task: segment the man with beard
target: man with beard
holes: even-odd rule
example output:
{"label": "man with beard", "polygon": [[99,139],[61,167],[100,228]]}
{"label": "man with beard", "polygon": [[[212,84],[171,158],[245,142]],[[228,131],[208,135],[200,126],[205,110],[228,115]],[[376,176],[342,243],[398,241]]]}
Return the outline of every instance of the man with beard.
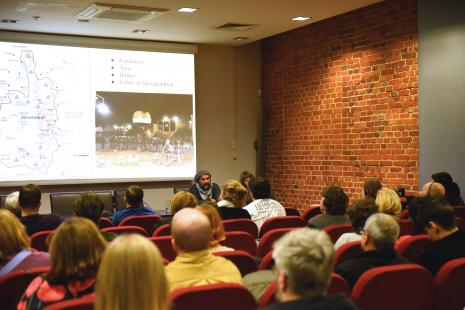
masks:
{"label": "man with beard", "polygon": [[211,182],[211,173],[205,170],[201,170],[197,172],[194,178],[194,184],[189,188],[189,192],[190,192],[196,197],[199,204],[205,201],[209,200],[214,202],[218,202],[221,190],[218,184]]}

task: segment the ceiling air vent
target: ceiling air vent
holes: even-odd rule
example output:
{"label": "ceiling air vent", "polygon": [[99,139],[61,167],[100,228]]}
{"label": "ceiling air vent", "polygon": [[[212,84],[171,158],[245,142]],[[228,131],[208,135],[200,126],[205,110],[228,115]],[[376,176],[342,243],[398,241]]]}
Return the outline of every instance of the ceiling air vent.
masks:
{"label": "ceiling air vent", "polygon": [[135,6],[114,4],[98,3],[94,3],[73,17],[76,19],[101,20],[107,20],[133,22],[145,22],[163,14],[169,11],[168,9],[155,8],[147,7],[141,7]]}
{"label": "ceiling air vent", "polygon": [[228,22],[224,24],[213,27],[213,28],[217,30],[234,31],[247,31],[252,29],[258,26],[259,25],[253,24],[245,24]]}

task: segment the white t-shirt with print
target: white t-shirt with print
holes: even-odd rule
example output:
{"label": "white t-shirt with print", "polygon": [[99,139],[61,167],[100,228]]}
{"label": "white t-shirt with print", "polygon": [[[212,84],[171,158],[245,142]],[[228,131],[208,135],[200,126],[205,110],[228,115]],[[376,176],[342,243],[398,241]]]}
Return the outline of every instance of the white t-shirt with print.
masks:
{"label": "white t-shirt with print", "polygon": [[243,208],[249,212],[252,220],[256,223],[259,231],[264,222],[268,219],[273,217],[282,216],[286,215],[285,209],[279,202],[272,199],[257,199],[252,202]]}

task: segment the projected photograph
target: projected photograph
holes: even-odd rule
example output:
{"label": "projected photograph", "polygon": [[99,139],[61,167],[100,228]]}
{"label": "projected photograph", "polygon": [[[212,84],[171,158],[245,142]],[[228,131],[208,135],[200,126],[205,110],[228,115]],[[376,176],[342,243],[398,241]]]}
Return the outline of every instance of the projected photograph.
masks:
{"label": "projected photograph", "polygon": [[140,93],[108,92],[97,91],[96,95],[95,110],[95,134],[96,168],[132,168],[183,167],[191,165],[194,160],[192,95]]}

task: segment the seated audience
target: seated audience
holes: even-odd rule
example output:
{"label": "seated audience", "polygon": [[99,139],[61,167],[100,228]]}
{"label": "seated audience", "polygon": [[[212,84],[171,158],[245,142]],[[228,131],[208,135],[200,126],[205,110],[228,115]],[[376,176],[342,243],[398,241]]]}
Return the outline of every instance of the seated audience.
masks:
{"label": "seated audience", "polygon": [[213,252],[229,251],[233,251],[234,249],[224,246],[219,243],[224,240],[225,240],[224,227],[220,216],[216,208],[209,204],[200,204],[196,209],[203,213],[209,220],[211,227],[211,239],[209,245],[210,251]]}
{"label": "seated audience", "polygon": [[350,220],[346,212],[349,200],[348,197],[341,187],[335,186],[329,186],[324,189],[322,193],[322,198],[320,202],[320,207],[322,212],[323,213],[311,218],[308,222],[308,226],[314,228],[323,229],[324,227],[336,224],[351,224]]}
{"label": "seated audience", "polygon": [[273,257],[275,261],[278,274],[276,282],[277,286],[277,292],[276,296],[279,302],[266,307],[267,310],[290,309],[358,309],[348,298],[345,294],[337,294],[327,295],[326,292],[330,284],[332,268],[332,262],[334,254],[334,249],[331,240],[325,232],[307,228],[303,228],[289,232],[274,244]]}
{"label": "seated audience", "polygon": [[1,277],[13,271],[45,266],[50,266],[50,261],[49,254],[35,251],[31,251],[31,244],[24,227],[16,216],[9,211],[5,210],[0,210],[0,277]]}
{"label": "seated audience", "polygon": [[134,216],[149,215],[154,214],[154,211],[150,208],[145,206],[143,201],[144,193],[141,187],[136,185],[130,185],[126,191],[126,194],[124,200],[126,204],[126,209],[121,210],[115,213],[113,219],[113,223],[112,221],[113,226],[117,226],[123,219],[130,216]]}
{"label": "seated audience", "polygon": [[253,201],[249,187],[248,182],[249,184],[250,179],[255,178],[254,174],[248,171],[242,171],[240,175],[239,181],[243,187],[247,189],[247,193],[246,204],[248,204],[252,202]]}
{"label": "seated audience", "polygon": [[50,271],[46,274],[40,275],[31,282],[19,302],[18,309],[43,309],[49,305],[57,302],[80,297],[93,292],[97,273],[101,258],[105,249],[106,243],[95,224],[88,219],[80,217],[74,217],[61,224],[60,226],[52,236],[49,248],[52,263]]}
{"label": "seated audience", "polygon": [[184,208],[195,208],[197,205],[197,200],[193,194],[189,192],[184,191],[180,191],[173,195],[170,201],[171,216],[164,216],[160,218],[156,226],[156,228],[166,224],[171,224],[172,218],[178,211]]}
{"label": "seated audience", "polygon": [[382,185],[380,181],[378,179],[372,178],[364,183],[363,190],[364,188],[364,196],[366,197],[370,197],[374,199],[376,199],[377,193],[382,187]]}
{"label": "seated audience", "polygon": [[247,189],[241,185],[238,181],[231,180],[224,183],[222,187],[220,198],[221,200],[217,203],[218,211],[220,215],[223,220],[242,218],[252,219],[249,212],[242,208],[245,206],[247,195]]}
{"label": "seated audience", "polygon": [[426,233],[421,223],[418,222],[416,217],[419,209],[423,207],[423,206],[431,203],[433,199],[433,198],[429,196],[426,196],[422,197],[416,197],[411,200],[409,205],[408,208],[408,218],[413,221],[414,225],[414,230],[413,235],[426,234]]}
{"label": "seated audience", "polygon": [[187,287],[225,282],[241,283],[241,274],[235,265],[231,262],[223,257],[215,256],[210,251],[209,246],[211,239],[211,227],[208,218],[198,210],[194,209],[186,208],[181,210],[174,216],[172,224],[172,241],[173,247],[178,254],[175,260],[165,267],[166,273],[171,290]]}
{"label": "seated audience", "polygon": [[[82,217],[87,218],[94,222],[98,228],[99,221],[102,215],[104,207],[104,204],[100,198],[96,194],[91,192],[83,193],[76,199],[74,203],[74,215]],[[107,241],[111,241],[117,237],[116,233],[108,232],[101,232],[103,236]]]}
{"label": "seated audience", "polygon": [[447,202],[452,206],[463,205],[465,204],[461,196],[460,189],[457,183],[453,181],[452,177],[449,173],[445,172],[439,172],[432,175],[432,179],[436,182],[440,183],[444,186],[445,190],[445,194]]}
{"label": "seated audience", "polygon": [[373,214],[378,212],[378,208],[376,204],[374,199],[370,197],[366,197],[365,199],[356,201],[352,206],[348,208],[348,212],[347,212],[351,222],[353,232],[347,233],[342,234],[338,239],[335,244],[336,249],[344,244],[355,241],[360,241],[362,238],[362,234],[363,228],[367,219]]}
{"label": "seated audience", "polygon": [[218,184],[212,183],[211,178],[211,173],[206,170],[199,170],[194,177],[194,182],[188,190],[196,197],[199,205],[205,201],[210,200],[218,203],[221,190]]}
{"label": "seated audience", "polygon": [[388,188],[383,188],[378,191],[377,196],[375,201],[378,207],[378,212],[390,215],[394,217],[398,220],[402,209],[402,206],[399,195],[393,190]]}
{"label": "seated audience", "polygon": [[249,185],[251,191],[253,202],[243,208],[247,210],[251,217],[251,220],[255,222],[259,230],[265,221],[273,217],[282,216],[286,215],[285,209],[278,201],[271,199],[271,190],[270,185],[268,181],[261,177],[257,177],[250,180]]}
{"label": "seated audience", "polygon": [[37,185],[29,184],[22,187],[19,192],[19,204],[22,210],[22,216],[20,220],[21,222],[26,228],[28,235],[32,235],[37,232],[56,229],[64,220],[62,217],[56,214],[39,214],[39,209],[41,205],[41,190]]}
{"label": "seated audience", "polygon": [[162,258],[159,251],[153,243],[146,238],[136,234],[122,235],[109,245],[103,256],[97,278],[95,308],[97,310],[131,309],[169,310],[169,291]]}
{"label": "seated audience", "polygon": [[397,255],[395,251],[394,247],[399,235],[399,226],[394,217],[386,214],[378,213],[369,217],[365,224],[364,229],[363,236],[361,241],[362,253],[344,261],[336,266],[335,272],[339,274],[346,279],[351,288],[356,282],[363,273],[368,270],[376,267],[408,263],[406,259]]}
{"label": "seated audience", "polygon": [[465,257],[465,232],[458,229],[456,225],[454,211],[445,201],[431,200],[430,202],[423,205],[417,210],[416,221],[418,225],[424,228],[432,241],[424,250],[419,259],[419,263],[427,269],[434,275],[438,272],[442,265],[451,260],[457,258]]}
{"label": "seated audience", "polygon": [[421,191],[419,192],[419,196],[421,197],[428,196],[437,199],[444,199],[445,197],[445,190],[444,186],[440,183],[433,181],[427,183],[423,186]]}
{"label": "seated audience", "polygon": [[15,192],[9,194],[5,199],[5,203],[3,208],[6,209],[14,214],[16,217],[21,218],[21,213],[22,211],[19,205],[19,191],[15,191]]}

